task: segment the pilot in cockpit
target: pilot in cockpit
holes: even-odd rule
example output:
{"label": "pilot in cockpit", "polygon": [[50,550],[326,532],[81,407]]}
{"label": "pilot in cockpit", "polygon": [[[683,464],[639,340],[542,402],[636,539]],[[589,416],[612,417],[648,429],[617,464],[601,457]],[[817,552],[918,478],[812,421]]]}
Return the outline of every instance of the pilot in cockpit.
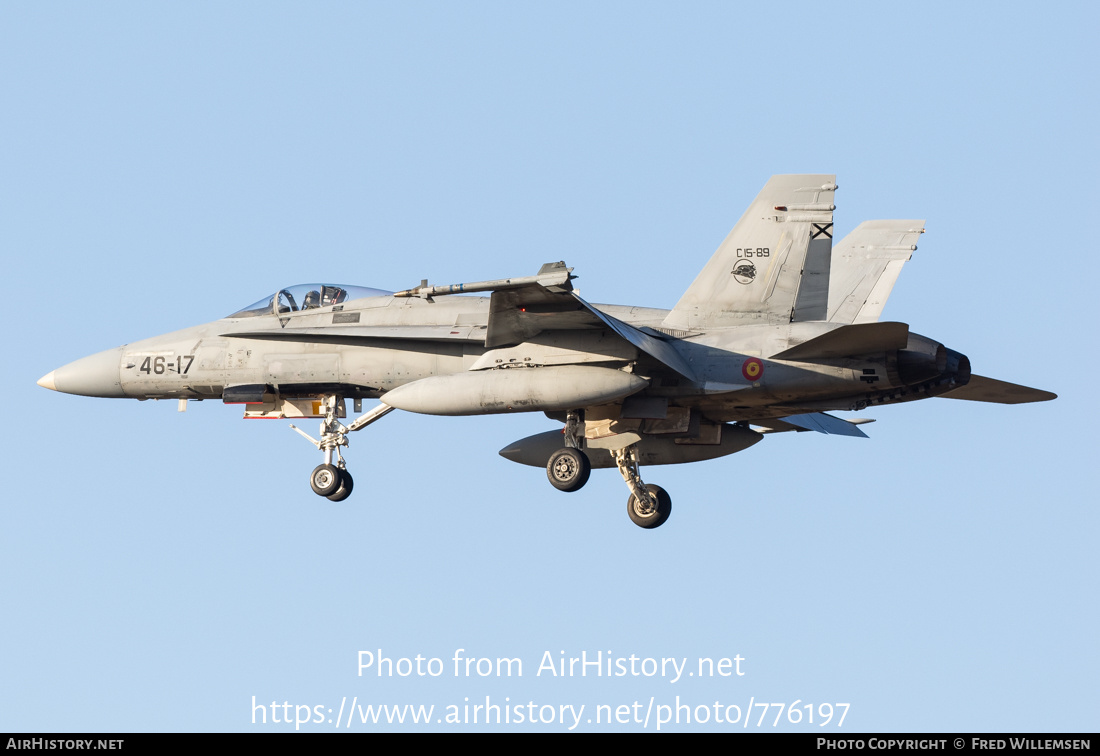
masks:
{"label": "pilot in cockpit", "polygon": [[305,296],[303,302],[302,309],[305,310],[317,308],[321,306],[321,294],[315,289],[309,291]]}

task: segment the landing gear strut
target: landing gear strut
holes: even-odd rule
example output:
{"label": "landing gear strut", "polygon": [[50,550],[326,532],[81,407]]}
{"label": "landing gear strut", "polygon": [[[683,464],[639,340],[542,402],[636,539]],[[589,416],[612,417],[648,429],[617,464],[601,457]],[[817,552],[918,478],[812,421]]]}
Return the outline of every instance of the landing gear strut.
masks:
{"label": "landing gear strut", "polygon": [[586,484],[590,476],[591,470],[590,460],[582,449],[584,440],[584,429],[583,410],[571,410],[567,414],[564,436],[565,447],[551,455],[547,465],[547,475],[551,484],[559,490],[567,492],[577,491]]}
{"label": "landing gear strut", "polygon": [[[638,526],[647,529],[659,527],[667,520],[671,512],[672,504],[669,494],[661,487],[643,482],[640,475],[638,459],[641,436],[634,433],[625,433],[615,436],[616,442],[623,445],[616,449],[601,445],[609,451],[630,491],[627,504],[628,516]],[[547,466],[547,475],[550,482],[558,490],[570,492],[579,490],[588,481],[591,471],[590,460],[583,450],[585,443],[585,425],[584,410],[572,410],[567,413],[564,431],[564,447],[550,455]]]}
{"label": "landing gear strut", "polygon": [[670,495],[662,488],[652,484],[644,484],[641,479],[638,463],[637,442],[610,452],[621,474],[631,491],[627,504],[628,517],[638,526],[647,529],[652,529],[660,526],[667,520],[671,512],[672,505]]}
{"label": "landing gear strut", "polygon": [[324,454],[324,462],[313,470],[310,477],[310,485],[314,492],[333,501],[341,501],[350,496],[353,488],[353,480],[347,468],[339,447],[349,447],[347,434],[365,427],[391,412],[395,408],[382,403],[361,416],[346,427],[338,419],[338,408],[343,398],[337,395],[325,395],[322,399],[325,409],[325,416],[320,425],[320,439],[315,439],[294,425],[289,426],[308,440]]}

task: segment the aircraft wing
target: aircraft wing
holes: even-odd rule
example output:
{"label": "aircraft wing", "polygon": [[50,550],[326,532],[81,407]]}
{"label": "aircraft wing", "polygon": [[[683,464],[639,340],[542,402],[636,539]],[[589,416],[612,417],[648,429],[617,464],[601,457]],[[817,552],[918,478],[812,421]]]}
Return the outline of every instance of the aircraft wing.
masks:
{"label": "aircraft wing", "polygon": [[607,328],[633,346],[691,380],[697,380],[694,371],[671,343],[645,332],[601,311],[584,300],[574,291],[555,293],[538,286],[526,286],[518,288],[493,292],[484,346],[491,348],[524,342],[545,331]]}
{"label": "aircraft wing", "polygon": [[608,329],[633,346],[692,381],[698,380],[695,372],[671,342],[645,332],[601,311],[581,298],[572,288],[570,270],[563,261],[543,265],[537,276],[443,286],[428,286],[425,282],[419,287],[396,293],[400,297],[417,296],[427,298],[455,293],[491,291],[490,309],[484,343],[489,349],[525,342],[546,331],[590,329]]}
{"label": "aircraft wing", "polygon": [[573,291],[572,296],[619,336],[647,354],[693,381],[699,380],[691,367],[670,342],[655,337],[607,314],[600,311],[586,302]]}
{"label": "aircraft wing", "polygon": [[603,323],[584,302],[571,296],[572,292],[552,292],[539,285],[494,291],[491,296],[488,325],[485,337],[485,346],[490,349],[524,342],[547,330],[567,330],[603,328]]}

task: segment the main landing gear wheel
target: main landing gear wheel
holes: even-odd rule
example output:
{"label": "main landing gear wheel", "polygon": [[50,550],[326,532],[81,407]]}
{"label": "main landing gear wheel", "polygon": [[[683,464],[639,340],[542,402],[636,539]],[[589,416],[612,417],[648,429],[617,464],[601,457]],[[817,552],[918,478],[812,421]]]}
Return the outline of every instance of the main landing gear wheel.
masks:
{"label": "main landing gear wheel", "polygon": [[655,508],[650,502],[640,502],[635,495],[631,494],[627,503],[628,515],[633,522],[640,527],[647,529],[657,528],[667,520],[671,512],[672,505],[670,495],[662,488],[653,484],[647,484],[646,489],[656,500]]}
{"label": "main landing gear wheel", "polygon": [[345,469],[340,469],[340,483],[337,489],[334,493],[328,495],[327,498],[332,501],[337,502],[345,500],[352,493],[353,487],[353,479],[350,473]]}
{"label": "main landing gear wheel", "polygon": [[577,491],[587,483],[591,473],[591,464],[586,454],[581,450],[567,447],[555,452],[550,458],[547,465],[547,475],[551,484],[559,490],[567,492]]}
{"label": "main landing gear wheel", "polygon": [[341,480],[341,476],[339,468],[331,464],[322,464],[315,468],[311,474],[310,479],[310,483],[313,490],[318,495],[327,497],[336,493],[340,486]]}

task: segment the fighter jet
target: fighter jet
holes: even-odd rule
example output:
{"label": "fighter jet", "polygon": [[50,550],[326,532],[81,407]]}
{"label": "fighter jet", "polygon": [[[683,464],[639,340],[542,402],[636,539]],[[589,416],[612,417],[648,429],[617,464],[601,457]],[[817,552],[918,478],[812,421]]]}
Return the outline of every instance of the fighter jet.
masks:
{"label": "fighter jet", "polygon": [[[284,288],[220,320],[100,352],[58,368],[37,382],[47,389],[85,396],[146,399],[209,400],[243,405],[245,418],[321,418],[319,438],[291,425],[324,456],[309,478],[314,493],[337,502],[350,496],[354,484],[342,453],[350,433],[364,429],[394,410],[449,416],[541,412],[560,426],[508,445],[499,453],[509,460],[545,469],[550,483],[564,493],[580,490],[594,468],[617,468],[629,490],[627,514],[640,528],[657,528],[669,518],[672,500],[663,488],[642,482],[641,466],[692,462],[730,455],[758,443],[768,432],[805,431],[864,437],[862,418],[844,419],[831,414],[934,397],[1009,404],[1054,400],[1055,394],[972,374],[968,357],[897,322],[878,321],[884,305],[925,224],[920,220],[867,221],[833,248],[834,175],[782,175],[772,177],[672,310],[591,304],[579,296],[565,262],[547,263],[533,276],[448,285],[421,284],[398,292],[335,284],[306,284]],[[361,416],[345,425],[347,399]],[[363,399],[380,401],[363,414]]]}

